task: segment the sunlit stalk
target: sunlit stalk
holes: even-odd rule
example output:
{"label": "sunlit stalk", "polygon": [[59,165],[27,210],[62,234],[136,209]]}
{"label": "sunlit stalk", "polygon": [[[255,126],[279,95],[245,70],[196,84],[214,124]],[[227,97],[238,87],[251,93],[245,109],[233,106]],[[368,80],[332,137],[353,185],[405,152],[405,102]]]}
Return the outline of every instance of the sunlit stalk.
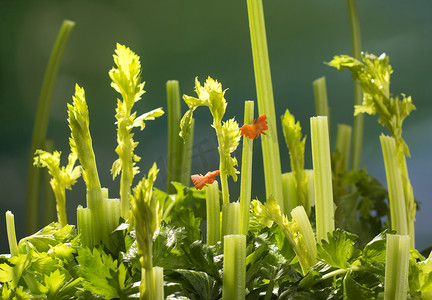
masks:
{"label": "sunlit stalk", "polygon": [[18,248],[16,236],[15,227],[14,215],[9,211],[7,211],[6,214],[6,223],[8,240],[10,252],[11,256],[15,256],[18,255]]}
{"label": "sunlit stalk", "polygon": [[[44,205],[43,222],[45,226],[56,220],[56,200],[52,188],[50,184],[50,179],[51,177],[47,168],[43,170],[44,176]],[[54,144],[53,140],[48,140],[48,139],[44,141],[43,150],[53,154],[54,151]]]}
{"label": "sunlit stalk", "polygon": [[218,182],[214,181],[212,184],[208,184],[206,190],[206,205],[207,227],[207,245],[215,245],[221,239],[220,236],[220,204],[219,195]]}
{"label": "sunlit stalk", "polygon": [[246,235],[228,235],[224,237],[224,252],[223,275],[222,300],[244,300],[246,295]]}
{"label": "sunlit stalk", "polygon": [[410,237],[406,235],[399,235],[387,234],[386,241],[386,258],[385,271],[384,294],[384,300],[407,300],[408,283],[409,259],[410,252],[409,251]]}
{"label": "sunlit stalk", "polygon": [[281,169],[275,112],[274,101],[267,44],[263,7],[262,0],[247,0],[247,4],[251,39],[254,69],[257,93],[258,110],[260,115],[266,114],[268,122],[268,128],[267,135],[262,136],[262,147],[264,170],[266,194],[268,200],[272,195],[278,202],[282,211],[284,211],[281,178]]}
{"label": "sunlit stalk", "polygon": [[332,184],[332,176],[330,150],[327,117],[322,116],[320,117],[314,117],[310,119],[311,129],[311,138],[314,179],[315,199],[316,227],[317,239],[320,244],[322,240],[327,240],[327,234],[333,232],[335,227],[334,216],[333,191]]}
{"label": "sunlit stalk", "polygon": [[[240,234],[248,234],[249,223],[250,203],[251,197],[252,169],[253,140],[243,135],[242,163],[241,170],[240,202],[240,227],[239,225]],[[254,116],[254,101],[245,101],[244,120],[244,124],[252,124]]]}
{"label": "sunlit stalk", "polygon": [[[362,150],[363,138],[364,118],[364,114],[359,114],[354,117],[353,136],[353,144],[351,164],[351,169],[355,170],[359,170],[361,168]],[[357,9],[355,2],[355,0],[347,0],[348,9],[350,21],[351,34],[352,42],[352,52],[354,58],[360,60],[361,58],[361,39],[360,28]],[[363,95],[362,90],[360,84],[358,80],[354,80],[354,105],[361,105],[363,101]]]}

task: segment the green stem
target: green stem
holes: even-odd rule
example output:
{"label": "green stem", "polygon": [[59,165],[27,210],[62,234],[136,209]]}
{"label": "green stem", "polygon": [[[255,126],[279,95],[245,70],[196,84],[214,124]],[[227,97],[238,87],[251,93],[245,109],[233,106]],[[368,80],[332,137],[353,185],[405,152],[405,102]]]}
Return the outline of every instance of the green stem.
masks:
{"label": "green stem", "polygon": [[15,226],[14,216],[10,211],[6,211],[6,223],[9,246],[11,256],[15,256],[19,254],[18,250],[18,246],[16,237]]}
{"label": "green stem", "polygon": [[222,236],[237,234],[239,233],[239,224],[240,204],[237,202],[233,202],[231,203],[223,204],[222,211]]}
{"label": "green stem", "polygon": [[322,240],[327,240],[327,234],[333,232],[335,227],[334,220],[333,190],[332,185],[332,176],[330,150],[327,117],[322,116],[320,117],[314,117],[310,119],[311,129],[311,136],[312,152],[314,177],[315,197],[316,221],[316,225],[317,239],[320,244]]}
{"label": "green stem", "polygon": [[33,131],[32,140],[30,149],[28,173],[26,204],[26,231],[28,235],[38,230],[40,221],[39,219],[40,205],[41,175],[41,169],[33,167],[34,154],[37,149],[42,149],[43,143],[45,139],[47,131],[52,100],[53,91],[59,68],[62,56],[71,32],[75,24],[74,22],[68,20],[64,20],[57,36],[49,61],[46,71],[39,99]]}
{"label": "green stem", "polygon": [[223,147],[222,136],[222,125],[219,123],[214,123],[214,127],[217,135],[217,137],[219,148],[220,163],[219,167],[220,173],[219,173],[221,184],[222,196],[223,204],[227,204],[230,203],[229,191],[228,184],[228,176],[225,171],[226,169],[225,162],[225,158],[222,154],[223,150],[221,148]]}
{"label": "green stem", "polygon": [[224,237],[224,252],[223,273],[222,300],[244,300],[246,291],[246,235],[228,235]]}
{"label": "green stem", "polygon": [[313,81],[314,96],[315,100],[315,105],[316,115],[319,116],[328,116],[329,118],[329,110],[327,93],[326,82],[326,78],[323,76]]}
{"label": "green stem", "polygon": [[396,144],[395,139],[392,137],[381,135],[380,140],[383,153],[388,188],[390,209],[391,225],[392,229],[396,231],[397,234],[403,235],[407,235],[409,234],[407,222],[407,216],[405,200],[401,175],[400,169],[398,164]]}
{"label": "green stem", "polygon": [[286,211],[289,212],[294,208],[301,204],[297,191],[297,182],[293,172],[289,172],[281,174],[282,180],[283,191],[284,199],[284,206]]}
{"label": "green stem", "polygon": [[313,230],[310,222],[308,216],[304,207],[300,205],[296,207],[291,211],[291,215],[293,219],[297,224],[300,232],[305,244],[307,251],[308,261],[307,259],[308,264],[307,268],[304,273],[306,274],[310,269],[316,263],[317,257],[317,244]]}
{"label": "green stem", "polygon": [[[239,225],[240,232],[238,233],[247,235],[249,227],[249,218],[250,208],[251,194],[252,172],[252,164],[253,144],[253,140],[243,135],[242,163],[241,170],[240,200],[240,227]],[[245,101],[244,120],[244,124],[252,124],[254,115],[254,101]]]}
{"label": "green stem", "polygon": [[343,171],[347,171],[351,145],[351,139],[352,127],[348,125],[342,124],[338,124],[337,131],[336,144],[335,148],[336,152],[340,154],[340,159],[341,165],[339,169],[338,167],[338,170]]}
{"label": "green stem", "polygon": [[409,252],[410,237],[406,235],[397,235],[387,234],[386,243],[386,258],[385,271],[384,294],[384,300],[403,300],[407,299],[408,283],[409,262],[410,250]]}
{"label": "green stem", "polygon": [[266,114],[268,122],[268,128],[267,135],[261,136],[265,180],[266,194],[267,199],[273,196],[278,202],[282,211],[284,211],[281,178],[281,168],[274,103],[273,91],[272,87],[269,58],[268,53],[262,0],[247,0],[247,3],[251,40],[255,78],[256,84],[259,115]]}
{"label": "green stem", "polygon": [[154,292],[155,300],[163,300],[164,298],[164,287],[163,272],[163,268],[161,267],[153,267],[153,272],[154,288]]}
{"label": "green stem", "polygon": [[87,247],[91,248],[95,245],[93,235],[93,224],[92,211],[88,208],[83,208],[80,204],[77,209],[77,225],[78,233],[80,237],[81,243],[84,247]]}
{"label": "green stem", "polygon": [[[351,165],[351,170],[359,170],[361,167],[362,150],[363,138],[364,118],[364,114],[359,114],[354,117],[353,136],[353,145]],[[352,51],[354,59],[361,60],[361,39],[360,28],[357,9],[355,2],[355,0],[347,0],[348,9],[349,13],[350,23],[352,42]],[[359,80],[354,80],[354,105],[361,105],[363,101],[363,96],[362,91]]]}
{"label": "green stem", "polygon": [[168,122],[168,140],[167,185],[167,190],[169,194],[175,193],[175,189],[170,182],[175,181],[180,182],[181,178],[183,150],[182,144],[184,144],[179,135],[180,129],[180,113],[181,115],[180,97],[179,82],[175,80],[171,80],[166,82],[167,96]]}
{"label": "green stem", "polygon": [[206,205],[207,227],[207,245],[215,245],[220,239],[220,209],[219,192],[217,180],[213,182],[215,183],[207,185],[206,192]]}
{"label": "green stem", "polygon": [[403,186],[405,199],[407,216],[407,222],[408,232],[411,239],[410,247],[415,250],[415,225],[414,225],[416,213],[416,205],[414,197],[413,189],[409,178],[406,160],[406,157],[402,151],[398,151],[399,165]]}
{"label": "green stem", "polygon": [[186,186],[189,186],[190,181],[192,160],[193,149],[194,133],[194,127],[195,121],[193,118],[191,124],[189,131],[189,134],[184,142],[181,139],[180,142],[182,149],[182,155],[181,164],[180,171],[181,169],[180,183],[181,183]]}
{"label": "green stem", "polygon": [[[44,225],[47,225],[56,220],[56,199],[50,184],[50,179],[51,177],[49,173],[48,168],[45,168],[43,172],[44,176],[44,215],[43,213],[44,221]],[[53,140],[45,139],[43,146],[43,150],[50,153],[54,153],[54,144]]]}
{"label": "green stem", "polygon": [[57,216],[59,225],[61,228],[67,225],[67,216],[66,207],[65,190],[66,189],[62,188],[55,193],[56,199],[56,204]]}
{"label": "green stem", "polygon": [[145,244],[145,248],[143,253],[140,259],[142,267],[142,277],[140,287],[140,300],[155,300],[154,279],[153,267],[152,256],[152,240],[148,239]]}

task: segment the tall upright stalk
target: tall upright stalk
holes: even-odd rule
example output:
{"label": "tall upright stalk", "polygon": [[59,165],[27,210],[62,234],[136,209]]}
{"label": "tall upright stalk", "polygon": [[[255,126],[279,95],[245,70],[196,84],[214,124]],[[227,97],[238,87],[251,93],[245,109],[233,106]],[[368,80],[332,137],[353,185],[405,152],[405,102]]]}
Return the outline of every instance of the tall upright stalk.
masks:
{"label": "tall upright stalk", "polygon": [[282,211],[284,211],[283,202],[280,155],[279,151],[276,122],[273,92],[271,78],[270,67],[267,44],[263,7],[262,0],[247,0],[248,14],[252,48],[253,60],[257,94],[258,109],[260,115],[266,114],[268,122],[268,130],[267,135],[262,136],[262,148],[266,191],[267,199],[273,196],[278,202]]}
{"label": "tall upright stalk", "polygon": [[[43,222],[43,226],[47,225],[56,220],[56,200],[50,184],[50,176],[47,168],[44,171],[44,203]],[[44,141],[43,150],[51,153],[54,152],[54,141],[49,139]]]}
{"label": "tall upright stalk", "polygon": [[[364,116],[363,114],[354,115],[353,137],[352,157],[351,162],[351,170],[359,170],[361,167],[361,161],[363,138]],[[361,39],[360,28],[357,9],[355,2],[355,0],[347,0],[350,22],[351,33],[352,43],[352,51],[354,59],[361,60]],[[354,105],[361,105],[363,100],[363,95],[359,80],[354,80]]]}
{"label": "tall upright stalk", "polygon": [[55,83],[63,54],[71,32],[75,24],[74,21],[64,20],[61,26],[48,63],[39,99],[33,131],[32,140],[30,150],[29,160],[26,205],[26,231],[28,235],[39,229],[40,223],[40,203],[41,181],[41,169],[33,167],[34,155],[35,151],[42,148],[46,135],[48,127],[53,92]]}
{"label": "tall upright stalk", "polygon": [[[239,225],[240,234],[247,234],[249,226],[249,218],[250,206],[251,194],[252,172],[252,165],[253,139],[248,138],[247,136],[243,136],[242,162],[241,171],[240,201],[240,227]],[[244,124],[250,124],[253,122],[254,110],[254,101],[245,101]]]}
{"label": "tall upright stalk", "polygon": [[327,117],[323,116],[310,118],[311,130],[311,138],[313,165],[315,192],[316,231],[318,244],[323,240],[327,240],[329,233],[333,232],[335,227],[334,216],[332,177],[329,139]]}
{"label": "tall upright stalk", "polygon": [[6,211],[6,223],[8,240],[10,252],[11,256],[15,256],[19,254],[18,251],[18,246],[16,237],[15,226],[14,216],[10,211]]}
{"label": "tall upright stalk", "polygon": [[175,188],[171,184],[172,181],[180,181],[182,169],[180,168],[183,154],[181,144],[183,144],[179,135],[180,129],[180,120],[181,114],[179,82],[175,80],[171,80],[166,82],[167,96],[168,122],[168,151],[167,190],[169,194],[175,193]]}

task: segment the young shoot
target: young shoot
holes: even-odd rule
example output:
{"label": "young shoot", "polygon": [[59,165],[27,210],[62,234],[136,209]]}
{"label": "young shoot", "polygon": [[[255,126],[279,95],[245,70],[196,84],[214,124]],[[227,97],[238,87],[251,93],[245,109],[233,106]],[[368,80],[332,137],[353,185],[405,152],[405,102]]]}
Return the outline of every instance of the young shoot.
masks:
{"label": "young shoot", "polygon": [[[161,289],[154,285],[155,280],[153,264],[153,254],[152,250],[153,246],[153,237],[155,233],[159,229],[162,217],[163,206],[157,199],[153,192],[153,185],[159,171],[155,162],[150,170],[149,170],[147,178],[143,178],[133,190],[133,195],[131,203],[133,218],[135,223],[136,237],[138,247],[138,251],[141,256],[140,261],[142,269],[142,277],[140,287],[140,299],[157,299],[157,291]],[[164,283],[158,280],[159,284]]]}
{"label": "young shoot", "polygon": [[60,227],[67,225],[67,217],[66,206],[65,189],[71,189],[72,186],[81,175],[81,170],[80,166],[74,166],[77,159],[76,153],[70,153],[68,159],[68,166],[60,168],[60,157],[61,153],[57,151],[51,153],[41,150],[37,150],[34,159],[34,165],[38,167],[46,167],[49,173],[52,177],[50,181],[50,184],[56,199],[56,204],[57,216]]}
{"label": "young shoot", "polygon": [[137,117],[136,112],[132,112],[133,105],[140,100],[144,92],[144,82],[141,82],[141,65],[138,56],[127,47],[118,44],[113,56],[116,67],[109,71],[109,75],[112,81],[111,86],[122,96],[122,100],[117,99],[116,118],[117,122],[117,137],[118,145],[115,151],[119,155],[119,159],[114,162],[111,171],[114,179],[121,172],[120,188],[121,210],[121,216],[125,219],[129,217],[130,207],[130,189],[135,174],[138,174],[138,167],[134,164],[141,159],[133,152],[138,143],[133,140],[132,128],[139,127],[142,131],[145,127],[144,121],[148,120],[152,120],[164,114],[163,108],[158,108],[142,115]]}
{"label": "young shoot", "polygon": [[352,73],[353,78],[359,81],[361,87],[363,92],[363,103],[360,105],[356,105],[354,115],[365,113],[372,115],[378,114],[378,123],[387,128],[390,132],[396,143],[398,162],[402,179],[403,191],[406,202],[406,210],[409,221],[408,228],[411,239],[411,247],[414,248],[414,225],[416,210],[416,204],[414,198],[413,189],[409,178],[406,160],[406,156],[410,157],[409,149],[402,137],[402,125],[404,120],[412,111],[416,109],[412,101],[411,97],[404,94],[400,96],[395,96],[390,93],[390,75],[394,72],[389,62],[389,57],[384,53],[378,57],[372,54],[366,53],[362,53],[361,57],[362,61],[345,55],[337,56],[327,64],[340,70],[349,69]]}
{"label": "young shoot", "polygon": [[236,168],[237,164],[236,158],[231,156],[239,144],[240,134],[238,123],[233,119],[223,122],[222,120],[225,113],[227,103],[224,97],[225,91],[220,83],[209,76],[203,86],[202,86],[197,77],[195,80],[195,88],[198,98],[190,96],[184,95],[183,99],[189,108],[183,117],[180,123],[181,128],[180,135],[185,141],[188,137],[192,121],[193,113],[198,106],[207,106],[213,117],[213,122],[212,127],[215,129],[219,146],[218,149],[220,157],[220,168],[219,166],[223,204],[230,203],[227,177],[230,176],[236,181],[238,172]]}
{"label": "young shoot", "polygon": [[280,227],[287,238],[296,254],[304,276],[308,272],[316,262],[317,251],[316,240],[310,223],[307,215],[303,207],[301,206],[296,207],[291,213],[292,221],[289,221],[286,215],[282,213],[280,207],[274,198],[269,198],[265,204],[263,204],[257,200],[253,200],[251,204],[251,210],[259,222],[264,226],[271,227],[274,222]]}
{"label": "young shoot", "polygon": [[[311,205],[308,200],[309,199],[308,190],[308,177],[304,168],[304,152],[306,137],[302,137],[300,122],[295,120],[294,116],[287,109],[285,113],[282,117],[282,123],[283,131],[287,147],[288,147],[290,157],[291,169],[295,179],[295,185],[298,202],[305,207],[306,212],[309,214]],[[296,206],[285,203],[287,208]]]}

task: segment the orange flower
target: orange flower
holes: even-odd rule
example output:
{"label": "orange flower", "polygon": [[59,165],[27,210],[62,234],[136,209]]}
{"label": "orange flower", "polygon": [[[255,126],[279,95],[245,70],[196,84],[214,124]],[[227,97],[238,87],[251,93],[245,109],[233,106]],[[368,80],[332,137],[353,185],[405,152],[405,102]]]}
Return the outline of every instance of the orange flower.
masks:
{"label": "orange flower", "polygon": [[208,184],[212,184],[214,181],[215,177],[219,174],[219,170],[216,170],[212,172],[207,172],[207,174],[203,176],[203,175],[199,174],[201,175],[194,174],[196,175],[191,175],[191,178],[197,190],[201,190],[202,188]]}
{"label": "orange flower", "polygon": [[240,129],[241,133],[241,135],[244,135],[252,139],[258,138],[261,133],[265,135],[264,130],[268,130],[268,128],[265,114],[262,114],[256,121],[254,118],[252,125],[247,124],[243,125]]}

